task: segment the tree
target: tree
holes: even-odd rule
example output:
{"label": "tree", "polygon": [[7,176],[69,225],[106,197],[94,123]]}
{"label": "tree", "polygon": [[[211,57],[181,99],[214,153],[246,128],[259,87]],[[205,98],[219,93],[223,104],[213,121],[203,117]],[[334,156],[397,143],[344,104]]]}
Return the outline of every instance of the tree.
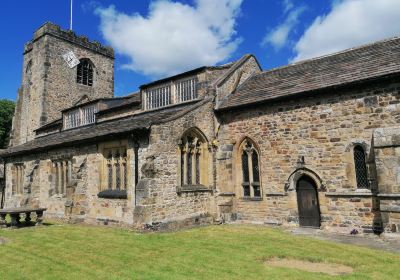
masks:
{"label": "tree", "polygon": [[12,119],[14,112],[15,104],[13,101],[4,99],[0,99],[0,150],[1,148],[5,148],[7,147],[11,129],[12,125]]}

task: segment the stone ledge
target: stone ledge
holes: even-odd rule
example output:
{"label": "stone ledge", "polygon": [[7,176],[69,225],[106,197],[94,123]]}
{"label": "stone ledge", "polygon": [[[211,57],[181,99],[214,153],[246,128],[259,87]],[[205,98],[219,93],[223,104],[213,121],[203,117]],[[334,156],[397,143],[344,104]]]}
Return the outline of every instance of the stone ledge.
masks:
{"label": "stone ledge", "polygon": [[391,193],[393,194],[385,193],[381,193],[377,195],[378,197],[391,198],[399,198],[400,200],[400,193]]}
{"label": "stone ledge", "polygon": [[288,193],[284,192],[267,192],[266,195],[267,197],[276,196],[288,196]]}
{"label": "stone ledge", "polygon": [[326,195],[324,196],[342,197],[371,197],[374,195],[370,192],[328,192],[324,194]]}
{"label": "stone ledge", "polygon": [[222,192],[224,193],[219,193],[218,196],[229,196],[227,197],[232,196],[236,196],[236,194],[232,192]]}
{"label": "stone ledge", "polygon": [[240,200],[245,201],[254,201],[256,202],[263,201],[262,197],[241,197]]}
{"label": "stone ledge", "polygon": [[380,210],[382,212],[389,212],[400,213],[400,206],[387,206],[381,205]]}
{"label": "stone ledge", "polygon": [[106,190],[99,192],[97,196],[100,198],[111,199],[127,199],[127,191],[125,190]]}
{"label": "stone ledge", "polygon": [[176,190],[178,194],[183,193],[188,193],[205,192],[212,192],[212,189],[207,187],[203,185],[186,185],[182,186],[178,186],[177,185]]}

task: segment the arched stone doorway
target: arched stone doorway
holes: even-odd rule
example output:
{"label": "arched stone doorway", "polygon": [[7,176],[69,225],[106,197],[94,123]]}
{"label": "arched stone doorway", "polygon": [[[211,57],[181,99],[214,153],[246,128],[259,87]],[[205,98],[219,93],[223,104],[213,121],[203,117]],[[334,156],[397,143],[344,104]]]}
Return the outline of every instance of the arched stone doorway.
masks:
{"label": "arched stone doorway", "polygon": [[315,227],[319,228],[321,222],[319,204],[317,189],[317,186],[314,180],[310,177],[306,175],[302,175],[298,180],[296,184],[297,202],[298,206],[299,224],[302,227]]}

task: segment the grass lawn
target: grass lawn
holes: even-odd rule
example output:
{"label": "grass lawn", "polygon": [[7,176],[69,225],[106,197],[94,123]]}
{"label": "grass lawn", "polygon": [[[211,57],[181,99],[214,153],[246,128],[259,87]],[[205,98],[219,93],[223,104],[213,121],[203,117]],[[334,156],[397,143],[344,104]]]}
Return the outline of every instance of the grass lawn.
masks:
{"label": "grass lawn", "polygon": [[[75,225],[54,225],[37,228],[32,227],[15,230],[0,230],[0,235],[9,242],[0,246],[0,279],[209,279],[380,279],[400,279],[400,255],[353,246],[340,244],[291,235],[276,229],[259,226],[226,225],[205,227],[170,233],[160,233],[142,234],[124,229]],[[353,268],[354,272],[348,275],[334,276],[286,268],[269,267],[264,262],[274,257],[343,264]]]}

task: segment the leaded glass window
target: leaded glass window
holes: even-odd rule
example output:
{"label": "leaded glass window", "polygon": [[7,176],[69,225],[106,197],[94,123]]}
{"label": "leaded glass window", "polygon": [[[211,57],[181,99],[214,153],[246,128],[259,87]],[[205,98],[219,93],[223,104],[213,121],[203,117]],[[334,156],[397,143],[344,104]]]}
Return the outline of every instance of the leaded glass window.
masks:
{"label": "leaded glass window", "polygon": [[246,197],[250,196],[250,188],[249,171],[248,158],[248,154],[246,151],[242,151],[242,166],[243,180],[242,184],[243,188],[243,195]]}
{"label": "leaded glass window", "polygon": [[190,152],[188,153],[187,166],[187,184],[191,185],[192,183],[192,173],[193,169],[192,164],[192,152]]}
{"label": "leaded glass window", "polygon": [[368,179],[368,174],[365,155],[365,152],[362,146],[355,146],[354,149],[354,158],[355,170],[356,176],[357,188],[369,188]]}

